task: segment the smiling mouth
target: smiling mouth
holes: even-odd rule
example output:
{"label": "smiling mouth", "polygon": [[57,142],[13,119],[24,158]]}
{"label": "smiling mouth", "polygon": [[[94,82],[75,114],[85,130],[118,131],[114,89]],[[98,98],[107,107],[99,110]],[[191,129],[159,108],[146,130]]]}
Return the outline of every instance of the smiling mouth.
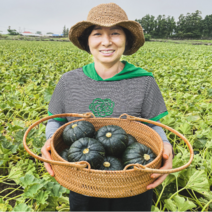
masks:
{"label": "smiling mouth", "polygon": [[110,54],[116,51],[114,50],[100,50],[101,53],[106,54]]}

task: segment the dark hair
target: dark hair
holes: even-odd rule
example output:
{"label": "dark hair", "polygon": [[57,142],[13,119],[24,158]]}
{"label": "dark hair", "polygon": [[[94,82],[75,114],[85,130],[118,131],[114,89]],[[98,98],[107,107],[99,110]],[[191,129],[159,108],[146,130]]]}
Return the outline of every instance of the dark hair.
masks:
{"label": "dark hair", "polygon": [[[86,50],[89,54],[90,52],[90,50],[88,44],[88,38],[93,30],[95,26],[96,25],[93,25],[89,27],[84,30],[80,37],[78,37],[78,40],[82,48]],[[120,26],[123,30],[125,34],[126,38],[126,45],[124,53],[132,47],[133,43],[133,36],[131,32],[127,29],[121,26]]]}
{"label": "dark hair", "polygon": [[88,44],[88,38],[91,33],[93,30],[95,26],[96,25],[93,25],[89,27],[84,30],[80,37],[78,37],[78,40],[82,48],[85,49],[89,54],[90,52],[90,50]]}

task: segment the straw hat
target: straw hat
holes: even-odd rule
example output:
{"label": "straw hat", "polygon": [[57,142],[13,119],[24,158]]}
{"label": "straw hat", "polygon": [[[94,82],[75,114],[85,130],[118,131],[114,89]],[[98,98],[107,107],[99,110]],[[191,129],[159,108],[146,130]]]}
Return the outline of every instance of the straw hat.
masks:
{"label": "straw hat", "polygon": [[87,17],[87,21],[82,21],[77,23],[73,26],[71,28],[69,32],[69,37],[70,41],[79,48],[83,50],[85,50],[80,44],[79,40],[78,39],[84,31],[87,28],[93,25],[99,25],[105,27],[110,27],[116,25],[118,25],[127,29],[130,31],[133,37],[133,43],[131,48],[125,51],[124,55],[130,55],[134,53],[144,44],[145,40],[142,27],[139,23],[134,21],[128,20],[128,18],[124,10],[114,3],[110,3],[106,4],[101,4],[91,9]]}

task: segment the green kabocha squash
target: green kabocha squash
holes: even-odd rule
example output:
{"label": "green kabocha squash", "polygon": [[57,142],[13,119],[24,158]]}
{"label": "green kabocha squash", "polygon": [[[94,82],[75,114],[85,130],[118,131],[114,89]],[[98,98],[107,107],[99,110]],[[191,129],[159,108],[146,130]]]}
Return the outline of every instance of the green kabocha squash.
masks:
{"label": "green kabocha squash", "polygon": [[66,126],[66,127],[63,132],[62,137],[63,135],[63,140],[66,145],[70,146],[77,140],[83,137],[93,137],[95,132],[95,128],[94,128],[93,124],[87,121],[79,121],[77,122],[71,123],[70,125]]}
{"label": "green kabocha squash", "polygon": [[137,141],[132,135],[128,134],[127,133],[128,138],[128,142],[127,146],[131,145],[132,143],[136,143]]}
{"label": "green kabocha squash", "polygon": [[97,132],[96,139],[103,144],[104,147],[106,151],[106,154],[112,156],[117,156],[121,154],[125,150],[127,145],[128,139],[126,132],[120,127],[115,125],[106,125],[98,130]]}
{"label": "green kabocha squash", "polygon": [[71,162],[86,161],[91,164],[91,168],[96,169],[98,169],[101,165],[104,159],[105,154],[105,150],[102,144],[95,139],[86,137],[82,138],[81,138],[73,143],[70,148],[68,152],[68,160]]}
{"label": "green kabocha squash", "polygon": [[152,150],[148,147],[142,144],[137,142],[138,143],[134,143],[127,147],[122,156],[122,161],[124,165],[125,166],[129,164],[134,164],[138,163],[142,165],[145,165],[153,161],[156,157],[156,156]]}
{"label": "green kabocha squash", "polygon": [[123,169],[123,165],[118,158],[112,156],[108,156],[104,158],[104,160],[99,169],[102,170],[121,170]]}
{"label": "green kabocha squash", "polygon": [[68,148],[66,149],[59,153],[59,154],[63,159],[68,161],[68,156],[67,158],[69,148],[68,150]]}

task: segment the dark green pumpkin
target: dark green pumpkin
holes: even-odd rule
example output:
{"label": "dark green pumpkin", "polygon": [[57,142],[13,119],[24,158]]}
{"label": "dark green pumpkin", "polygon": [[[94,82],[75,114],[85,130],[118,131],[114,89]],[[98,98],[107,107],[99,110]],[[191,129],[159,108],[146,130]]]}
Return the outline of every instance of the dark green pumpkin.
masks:
{"label": "dark green pumpkin", "polygon": [[156,156],[152,150],[148,147],[142,144],[137,142],[138,143],[134,143],[127,147],[122,156],[122,161],[124,165],[125,166],[129,164],[134,164],[139,163],[137,164],[145,165],[153,161],[156,157]]}
{"label": "dark green pumpkin", "polygon": [[99,169],[102,170],[121,170],[123,169],[123,165],[118,158],[112,156],[108,156],[104,158],[104,160]]}
{"label": "dark green pumpkin", "polygon": [[63,132],[63,140],[66,145],[70,146],[77,140],[83,137],[93,137],[95,132],[95,128],[94,128],[93,124],[87,121],[80,121],[72,123],[67,126],[66,127]]}
{"label": "dark green pumpkin", "polygon": [[108,125],[101,128],[97,131],[96,139],[103,144],[104,147],[106,151],[106,154],[112,156],[117,156],[124,152],[124,149],[125,151],[127,145],[128,139],[127,133],[120,127],[115,125]]}
{"label": "dark green pumpkin", "polygon": [[95,139],[86,137],[85,138],[81,138],[73,143],[70,148],[68,152],[68,160],[71,162],[86,161],[91,164],[91,168],[96,169],[98,169],[101,165],[104,159],[105,154],[105,150],[102,144]]}
{"label": "dark green pumpkin", "polygon": [[59,154],[63,159],[68,161],[68,156],[67,158],[69,148],[68,148],[66,149],[65,149],[61,152]]}
{"label": "dark green pumpkin", "polygon": [[137,141],[132,135],[128,134],[127,133],[128,138],[128,142],[127,146],[131,145],[132,143],[136,143]]}

